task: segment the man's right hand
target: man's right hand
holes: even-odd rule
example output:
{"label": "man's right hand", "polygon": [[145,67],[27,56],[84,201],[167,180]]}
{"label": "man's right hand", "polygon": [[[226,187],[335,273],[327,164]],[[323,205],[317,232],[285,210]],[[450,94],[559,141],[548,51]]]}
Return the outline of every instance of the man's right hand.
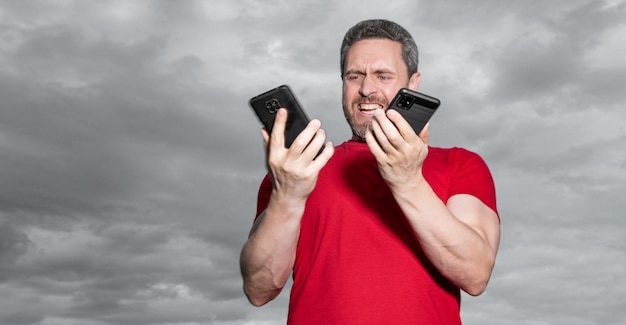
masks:
{"label": "man's right hand", "polygon": [[[267,156],[267,167],[273,182],[272,199],[278,199],[284,204],[294,204],[299,205],[304,203],[314,188],[320,171],[332,157],[334,150],[331,142],[324,144],[326,139],[325,131],[321,127],[321,121],[314,119],[307,126],[296,138],[290,148],[285,148],[285,139],[284,135],[287,118],[287,109],[281,108],[277,112],[271,136],[263,129],[264,144]],[[318,149],[325,145],[321,154]]]}

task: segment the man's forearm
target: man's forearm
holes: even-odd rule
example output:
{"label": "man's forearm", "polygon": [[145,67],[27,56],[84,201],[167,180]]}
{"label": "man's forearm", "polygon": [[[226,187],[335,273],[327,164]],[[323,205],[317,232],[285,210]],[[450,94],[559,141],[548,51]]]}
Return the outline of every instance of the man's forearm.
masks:
{"label": "man's forearm", "polygon": [[244,290],[251,303],[256,306],[260,306],[274,299],[281,291],[291,273],[294,263],[300,228],[300,221],[303,211],[303,207],[300,209],[296,208],[286,209],[271,201],[267,209],[258,217],[247,241],[242,250],[240,263],[244,284]]}
{"label": "man's forearm", "polygon": [[[499,229],[493,229],[493,217],[477,214],[487,214],[494,211],[483,208],[478,200],[470,196],[451,199],[463,202],[457,204],[457,210],[462,210],[456,215],[440,200],[429,185],[424,180],[416,186],[393,192],[396,200],[406,216],[423,250],[435,267],[447,278],[470,295],[478,295],[484,291],[493,269],[499,236]],[[479,222],[488,221],[486,227]]]}

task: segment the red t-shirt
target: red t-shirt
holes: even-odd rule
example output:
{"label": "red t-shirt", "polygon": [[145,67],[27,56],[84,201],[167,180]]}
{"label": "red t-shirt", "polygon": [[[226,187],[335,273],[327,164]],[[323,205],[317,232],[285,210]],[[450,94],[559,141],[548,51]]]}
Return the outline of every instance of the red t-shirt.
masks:
{"label": "red t-shirt", "polygon": [[[290,299],[288,324],[460,324],[460,290],[439,273],[425,256],[389,188],[380,175],[375,159],[364,142],[348,141],[337,147],[331,161],[321,170],[315,189],[308,198],[302,221],[293,274],[294,281]],[[430,147],[423,168],[424,177],[444,204],[454,194],[470,194],[479,199],[496,212],[495,190],[491,174],[483,160],[476,154],[461,148],[446,149]],[[258,197],[257,216],[267,207],[272,188],[271,180],[267,175],[261,186]]]}

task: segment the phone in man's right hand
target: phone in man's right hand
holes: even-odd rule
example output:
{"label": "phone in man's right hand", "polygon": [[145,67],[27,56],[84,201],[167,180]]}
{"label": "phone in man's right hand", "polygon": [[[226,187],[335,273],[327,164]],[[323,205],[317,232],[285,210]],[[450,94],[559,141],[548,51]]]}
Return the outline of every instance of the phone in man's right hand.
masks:
{"label": "phone in man's right hand", "polygon": [[309,122],[309,120],[290,88],[286,85],[282,85],[252,98],[249,102],[250,105],[265,128],[267,132],[271,134],[273,127],[276,114],[279,108],[286,108],[288,112],[287,120],[285,130],[285,147],[289,148],[295,139],[306,127]]}
{"label": "phone in man's right hand", "polygon": [[399,112],[413,128],[416,134],[419,134],[440,105],[440,101],[436,98],[405,88],[401,88],[390,104],[388,109],[393,109]]}

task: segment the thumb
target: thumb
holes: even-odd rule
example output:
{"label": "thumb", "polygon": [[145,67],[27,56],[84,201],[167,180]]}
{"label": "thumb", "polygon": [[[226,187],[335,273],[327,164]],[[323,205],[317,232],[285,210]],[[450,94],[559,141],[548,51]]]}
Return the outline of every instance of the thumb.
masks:
{"label": "thumb", "polygon": [[266,129],[264,128],[262,128],[261,131],[263,138],[263,144],[266,151],[267,151],[269,143],[270,137]]}
{"label": "thumb", "polygon": [[428,122],[419,134],[419,138],[426,144],[428,144],[430,132],[429,131],[429,127],[430,123]]}

